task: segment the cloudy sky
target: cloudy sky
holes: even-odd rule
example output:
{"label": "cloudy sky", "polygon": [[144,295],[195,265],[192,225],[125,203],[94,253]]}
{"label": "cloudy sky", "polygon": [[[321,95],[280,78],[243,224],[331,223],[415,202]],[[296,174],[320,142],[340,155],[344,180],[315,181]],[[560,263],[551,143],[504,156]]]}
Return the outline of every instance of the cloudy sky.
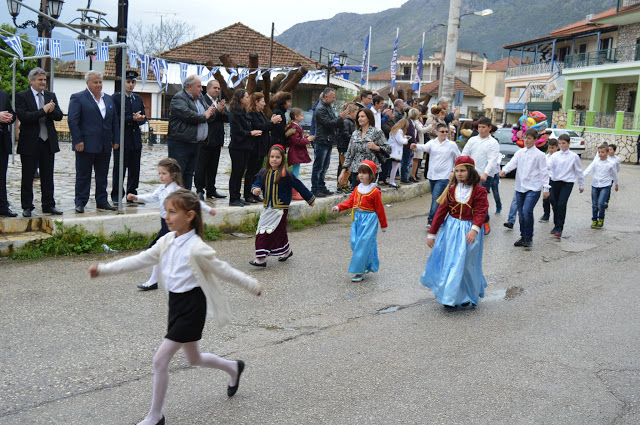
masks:
{"label": "cloudy sky", "polygon": [[[175,18],[190,22],[196,27],[196,36],[204,35],[237,22],[241,22],[269,37],[271,29],[271,22],[275,23],[276,36],[295,24],[311,20],[330,18],[340,12],[373,13],[402,5],[407,0],[324,0],[320,1],[286,0],[267,1],[261,0],[234,0],[230,1],[208,0],[193,0],[182,3],[175,0],[129,0],[129,24],[139,21],[151,23],[159,23],[161,19],[170,19]],[[106,19],[114,27],[117,23],[117,0],[92,0],[91,8],[106,12]],[[66,0],[60,20],[65,23],[79,17],[78,7],[87,7],[87,0]],[[0,22],[10,22],[11,18],[4,1],[0,6]],[[16,20],[20,23],[30,19],[35,19],[35,14],[24,9]],[[40,4],[39,0],[22,0],[26,4],[33,7]]]}

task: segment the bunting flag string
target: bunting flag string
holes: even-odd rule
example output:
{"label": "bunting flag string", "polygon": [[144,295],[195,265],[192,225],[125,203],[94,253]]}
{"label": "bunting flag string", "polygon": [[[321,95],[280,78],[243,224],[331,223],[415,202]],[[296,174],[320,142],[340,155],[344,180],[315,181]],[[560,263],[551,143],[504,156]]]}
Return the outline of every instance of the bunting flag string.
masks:
{"label": "bunting flag string", "polygon": [[46,55],[46,51],[47,39],[42,37],[38,37],[36,43],[36,49],[34,55],[35,56],[44,56]]}
{"label": "bunting flag string", "polygon": [[182,84],[184,84],[184,82],[187,77],[188,64],[184,63],[179,63],[180,75],[180,79]]}
{"label": "bunting flag string", "polygon": [[130,50],[128,51],[129,57],[129,63],[130,67],[135,68],[138,66],[137,58],[137,54],[135,50]]}
{"label": "bunting flag string", "polygon": [[53,39],[49,39],[49,56],[52,58],[61,58],[61,41],[59,40]]}
{"label": "bunting flag string", "polygon": [[101,61],[109,61],[109,54],[108,43],[104,42],[100,42],[98,43],[97,44],[97,49],[96,60]]}
{"label": "bunting flag string", "polygon": [[201,76],[204,70],[205,68],[206,70],[206,66],[202,65],[197,65],[197,76]]}
{"label": "bunting flag string", "polygon": [[162,83],[161,78],[162,80],[162,76],[160,70],[160,65],[159,60],[154,58],[151,62],[151,66],[157,82],[161,90],[163,89]]}
{"label": "bunting flag string", "polygon": [[15,35],[13,36],[7,37],[1,36],[3,41],[14,51],[17,53],[21,60],[22,58],[23,60],[23,51],[22,46],[21,39],[19,36]]}
{"label": "bunting flag string", "polygon": [[77,60],[82,60],[86,59],[86,56],[85,41],[83,40],[79,41],[75,41],[74,44],[74,59]]}

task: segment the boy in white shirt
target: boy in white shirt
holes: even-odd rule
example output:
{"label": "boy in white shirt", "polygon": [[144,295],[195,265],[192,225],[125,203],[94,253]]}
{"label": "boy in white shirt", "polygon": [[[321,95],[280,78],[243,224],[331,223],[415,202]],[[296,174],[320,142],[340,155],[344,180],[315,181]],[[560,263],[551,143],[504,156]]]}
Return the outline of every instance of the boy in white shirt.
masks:
{"label": "boy in white shirt", "polygon": [[[615,155],[616,149],[617,151],[617,146],[614,144],[609,144],[608,147],[608,160],[609,160],[613,161],[616,165],[616,170],[618,174],[619,175],[621,168],[621,162],[620,158]],[[605,210],[606,208],[607,210],[610,199],[610,193],[611,195],[610,191],[605,204]]]}
{"label": "boy in white shirt", "polygon": [[[543,216],[538,220],[541,222],[549,222],[550,217],[551,207],[552,188],[550,188],[550,196],[543,200]],[[558,140],[553,138],[548,140],[547,145],[548,152],[546,154],[546,158],[547,164],[549,167],[550,163],[551,155],[558,151]],[[550,176],[551,179],[551,173]]]}
{"label": "boy in white shirt", "polygon": [[592,229],[601,229],[603,225],[605,213],[605,206],[607,198],[613,184],[616,192],[618,189],[618,175],[616,165],[614,161],[608,159],[608,145],[604,143],[598,147],[598,159],[593,162],[589,166],[584,173],[585,177],[593,173],[592,182],[592,189],[591,193],[592,197]]}
{"label": "boy in white shirt", "polygon": [[535,147],[535,142],[538,138],[538,132],[534,129],[530,129],[525,132],[524,147],[516,152],[513,157],[500,173],[500,177],[504,177],[512,170],[517,169],[515,186],[520,224],[521,237],[513,246],[532,247],[533,229],[534,225],[533,210],[540,197],[542,189],[544,198],[548,198],[549,194],[549,173],[545,154]]}

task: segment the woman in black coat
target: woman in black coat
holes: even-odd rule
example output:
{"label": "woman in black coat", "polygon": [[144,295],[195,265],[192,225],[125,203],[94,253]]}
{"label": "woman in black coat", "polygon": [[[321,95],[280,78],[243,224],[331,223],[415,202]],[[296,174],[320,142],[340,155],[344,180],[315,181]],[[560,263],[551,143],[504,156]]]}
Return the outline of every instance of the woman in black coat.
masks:
{"label": "woman in black coat", "polygon": [[248,93],[243,88],[235,91],[230,104],[229,122],[230,124],[230,136],[229,153],[231,160],[231,173],[229,181],[229,186],[230,206],[242,207],[249,204],[241,199],[240,194],[240,190],[242,183],[242,177],[245,176],[244,189],[244,193],[251,193],[250,190],[255,178],[255,174],[251,177],[247,170],[251,154],[255,149],[258,143],[258,139],[262,134],[261,130],[252,129],[251,121],[247,110],[250,101]]}
{"label": "woman in black coat", "polygon": [[[273,142],[272,137],[272,132],[283,120],[280,115],[273,114],[270,121],[263,112],[266,105],[263,93],[256,92],[251,95],[249,106],[249,116],[252,130],[262,132],[250,153],[246,173],[246,177],[251,176],[253,181],[262,167],[264,159],[272,145],[277,143]],[[261,197],[253,195],[250,186],[245,185],[245,201],[251,203],[263,202]]]}
{"label": "woman in black coat", "polygon": [[271,101],[272,115],[277,115],[281,117],[281,121],[277,124],[276,124],[271,132],[271,145],[276,144],[280,144],[286,148],[287,146],[287,139],[285,135],[286,129],[286,120],[285,113],[291,108],[292,100],[291,102],[292,96],[290,92],[278,92],[272,97]]}

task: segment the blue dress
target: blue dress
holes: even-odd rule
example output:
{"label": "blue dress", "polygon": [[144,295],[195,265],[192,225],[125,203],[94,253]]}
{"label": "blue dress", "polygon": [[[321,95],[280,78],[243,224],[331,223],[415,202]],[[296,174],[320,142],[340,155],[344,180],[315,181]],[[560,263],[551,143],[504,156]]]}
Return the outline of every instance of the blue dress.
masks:
{"label": "blue dress", "polygon": [[353,254],[347,273],[362,274],[367,271],[374,272],[378,271],[380,265],[377,253],[378,215],[374,212],[358,210],[353,211],[354,217],[351,228],[351,232],[350,243]]}

